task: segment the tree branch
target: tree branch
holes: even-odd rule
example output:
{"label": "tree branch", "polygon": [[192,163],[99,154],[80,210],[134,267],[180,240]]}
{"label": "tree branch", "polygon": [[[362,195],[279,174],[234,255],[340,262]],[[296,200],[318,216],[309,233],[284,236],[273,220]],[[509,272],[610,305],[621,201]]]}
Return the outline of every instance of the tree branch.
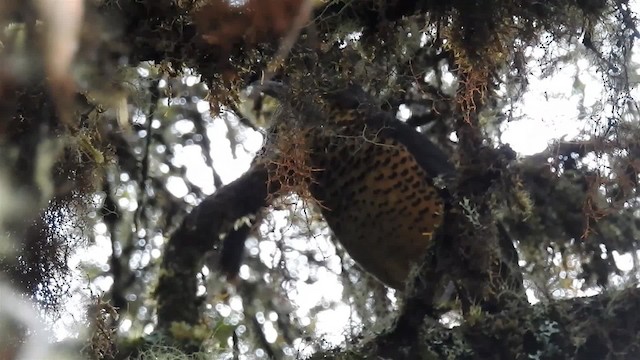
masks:
{"label": "tree branch", "polygon": [[173,322],[185,322],[192,325],[198,323],[199,313],[200,300],[197,295],[197,275],[201,270],[205,254],[219,245],[220,235],[233,230],[233,224],[241,217],[255,213],[266,204],[268,176],[266,167],[256,165],[238,179],[215,192],[200,204],[185,218],[180,226],[169,239],[161,266],[161,273],[155,294],[158,304],[158,325],[165,330]]}
{"label": "tree branch", "polygon": [[[577,298],[533,305],[526,303],[513,303],[500,312],[493,314],[482,312],[467,320],[460,326],[450,329],[434,321],[425,322],[421,328],[418,345],[423,359],[575,359],[579,360],[596,359],[636,359],[640,354],[636,340],[640,335],[640,321],[637,310],[640,305],[640,289],[634,288],[615,292],[610,292],[588,298]],[[370,346],[365,344],[358,349],[351,349],[349,354],[355,358],[376,358],[386,352],[390,347]],[[393,350],[393,359],[415,359],[405,348],[397,345]],[[331,350],[314,354],[310,359],[333,359],[340,358],[340,353]]]}

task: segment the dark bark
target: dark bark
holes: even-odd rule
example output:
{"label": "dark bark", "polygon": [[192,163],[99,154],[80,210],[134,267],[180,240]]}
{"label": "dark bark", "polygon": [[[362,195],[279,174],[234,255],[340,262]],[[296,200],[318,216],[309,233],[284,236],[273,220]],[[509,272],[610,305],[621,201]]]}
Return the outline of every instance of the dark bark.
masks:
{"label": "dark bark", "polygon": [[161,329],[165,329],[173,322],[185,322],[192,325],[197,324],[200,312],[201,299],[196,296],[198,282],[197,277],[202,268],[205,254],[220,245],[221,234],[233,231],[234,222],[244,216],[254,214],[266,204],[268,179],[266,168],[256,165],[237,180],[220,189],[207,198],[185,217],[178,229],[173,233],[166,246],[161,269],[161,273],[155,295],[158,305],[158,323]]}
{"label": "dark bark", "polygon": [[[629,289],[623,291],[606,293],[589,298],[577,298],[533,305],[520,302],[511,303],[495,314],[480,312],[469,318],[459,327],[449,329],[436,322],[429,321],[422,324],[415,346],[419,347],[419,356],[423,359],[559,359],[637,359],[640,354],[640,344],[637,340],[640,335],[640,320],[637,310],[640,305],[640,289]],[[364,345],[358,350],[352,350],[349,355],[334,351],[315,354],[311,359],[367,359],[379,356],[396,359],[417,359],[406,344],[398,343],[381,344],[375,339],[376,346]]]}

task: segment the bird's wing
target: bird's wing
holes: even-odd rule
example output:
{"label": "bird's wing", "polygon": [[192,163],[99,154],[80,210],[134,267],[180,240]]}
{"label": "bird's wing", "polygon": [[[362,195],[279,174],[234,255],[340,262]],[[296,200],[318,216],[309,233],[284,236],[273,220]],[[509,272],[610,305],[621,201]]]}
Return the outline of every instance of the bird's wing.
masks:
{"label": "bird's wing", "polygon": [[442,177],[445,182],[452,179],[455,175],[455,168],[447,155],[424,134],[419,132],[414,128],[399,120],[393,114],[381,110],[372,96],[367,93],[358,85],[351,85],[344,89],[329,93],[325,97],[334,105],[346,109],[357,109],[365,113],[366,123],[370,128],[381,129],[379,135],[392,138],[405,146],[410,153],[414,156],[421,167],[432,177]]}
{"label": "bird's wing", "polygon": [[424,134],[417,131],[402,121],[398,120],[386,113],[382,112],[368,118],[367,122],[382,129],[379,135],[390,137],[405,146],[413,156],[421,167],[432,177],[441,177],[445,180],[451,179],[455,174],[455,168],[447,155]]}

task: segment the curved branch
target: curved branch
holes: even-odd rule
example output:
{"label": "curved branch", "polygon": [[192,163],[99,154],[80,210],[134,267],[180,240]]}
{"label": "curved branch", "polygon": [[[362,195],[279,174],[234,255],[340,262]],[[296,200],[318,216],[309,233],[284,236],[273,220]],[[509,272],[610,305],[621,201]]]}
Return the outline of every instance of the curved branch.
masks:
{"label": "curved branch", "polygon": [[221,234],[233,230],[233,224],[241,217],[253,214],[265,205],[268,192],[268,182],[267,167],[256,165],[235,181],[223,187],[207,198],[188,215],[169,239],[161,266],[161,273],[155,295],[158,305],[158,323],[160,328],[166,329],[173,322],[185,322],[189,324],[196,324],[199,316],[199,306],[201,301],[197,295],[197,275],[201,270],[205,253],[218,246]]}

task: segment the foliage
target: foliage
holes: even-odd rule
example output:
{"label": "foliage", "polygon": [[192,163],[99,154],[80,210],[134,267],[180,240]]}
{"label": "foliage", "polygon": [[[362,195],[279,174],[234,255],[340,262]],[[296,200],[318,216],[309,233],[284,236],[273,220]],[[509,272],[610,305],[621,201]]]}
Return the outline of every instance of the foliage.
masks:
{"label": "foliage", "polygon": [[[97,358],[135,353],[144,358],[174,357],[174,346],[212,356],[296,358],[311,355],[356,358],[386,344],[375,336],[390,327],[408,294],[390,290],[362,271],[333,239],[316,208],[302,184],[315,171],[304,166],[305,149],[296,131],[275,149],[291,155],[267,183],[279,182],[278,202],[245,220],[220,226],[210,213],[204,240],[195,237],[183,268],[161,268],[162,256],[177,254],[169,239],[186,227],[182,220],[245,171],[263,136],[239,109],[242,91],[255,80],[277,79],[288,83],[300,99],[357,84],[375,97],[383,110],[402,114],[405,122],[425,132],[449,154],[459,168],[460,204],[465,211],[460,238],[485,239],[489,252],[495,250],[498,231],[492,226],[499,221],[516,244],[528,294],[542,303],[533,308],[507,300],[501,315],[482,308],[474,315],[460,313],[459,297],[451,307],[457,309],[440,320],[462,323],[454,332],[432,323],[420,328],[423,354],[461,359],[482,350],[482,334],[493,332],[528,340],[520,352],[532,358],[559,358],[560,354],[585,354],[590,348],[620,359],[634,352],[632,338],[622,354],[609,353],[617,339],[598,334],[591,320],[575,321],[590,304],[572,298],[603,293],[605,299],[592,309],[614,330],[621,323],[612,313],[628,314],[635,294],[622,292],[629,304],[616,298],[615,291],[632,285],[637,276],[640,223],[638,216],[639,129],[637,102],[636,19],[630,3],[624,0],[482,1],[369,1],[254,0],[234,3],[221,0],[195,1],[69,1],[60,7],[82,31],[57,32],[48,27],[61,16],[36,1],[0,3],[0,200],[0,277],[37,302],[50,315],[68,316],[71,295],[84,294],[93,333],[84,353]],[[534,80],[553,76],[572,68],[572,97],[577,100],[575,122],[583,129],[575,138],[559,140],[542,153],[517,157],[500,139],[506,125],[526,118],[525,98]],[[193,274],[193,294],[171,294],[196,300],[198,317],[184,323],[163,320],[163,279],[185,285]],[[247,257],[231,286],[221,279],[219,234],[229,236],[245,228]],[[321,334],[332,311],[350,319],[343,336]],[[306,305],[305,295],[322,287],[324,295]],[[495,323],[506,314],[519,317],[521,323]],[[54,61],[67,58],[68,45],[78,44],[70,63]],[[623,256],[632,260],[624,271],[616,260]],[[190,311],[186,302],[174,315]],[[345,350],[328,351],[339,342]],[[260,97],[252,111],[262,111]],[[450,273],[468,276],[469,269]],[[164,343],[149,340],[161,336]]]}

